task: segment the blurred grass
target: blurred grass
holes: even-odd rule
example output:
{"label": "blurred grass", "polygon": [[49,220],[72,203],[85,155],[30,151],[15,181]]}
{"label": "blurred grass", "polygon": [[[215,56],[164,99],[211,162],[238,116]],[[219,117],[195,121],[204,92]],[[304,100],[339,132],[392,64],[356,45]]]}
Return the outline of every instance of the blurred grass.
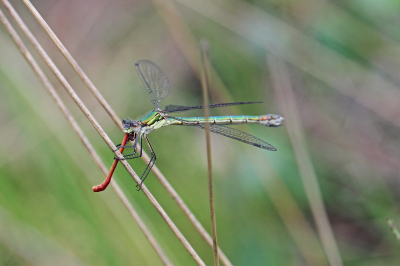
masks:
{"label": "blurred grass", "polygon": [[[208,37],[211,45],[210,56],[212,64],[234,101],[263,100],[264,104],[242,107],[238,110],[211,110],[216,114],[248,114],[281,113],[274,100],[269,70],[266,64],[266,53],[273,52],[289,63],[294,82],[294,89],[313,162],[331,223],[345,265],[398,265],[400,258],[397,242],[385,220],[387,216],[399,224],[398,198],[399,138],[398,98],[400,50],[397,14],[399,7],[397,1],[331,1],[237,1],[197,2],[180,0],[174,4],[195,38]],[[8,265],[85,264],[94,265],[161,265],[160,261],[110,189],[100,195],[91,192],[91,187],[104,179],[7,35],[0,26],[0,265]],[[113,107],[121,117],[138,118],[153,107],[134,69],[134,62],[143,58],[152,60],[164,70],[171,82],[171,93],[163,104],[201,105],[200,83],[189,62],[152,4],[144,1],[34,1],[35,5]],[[315,233],[315,228],[285,127],[273,129],[256,126],[241,126],[237,128],[262,138],[278,148],[278,152],[271,153],[219,136],[212,136],[217,224],[220,245],[234,265],[307,265],[306,259],[292,233],[301,225],[293,210],[286,213],[293,216],[292,224],[285,223],[281,211],[292,206],[280,183],[286,187]],[[205,227],[209,228],[204,132],[192,128],[166,127],[148,135],[157,154],[157,165]],[[117,167],[116,177],[172,260],[177,265],[194,265],[193,261],[141,193],[135,192],[133,182],[122,167]],[[113,140],[118,143],[123,139],[121,134],[56,50],[22,5],[16,5],[33,30]],[[151,173],[145,182],[208,266],[212,264],[212,253]],[[60,93],[104,160],[111,165],[113,155],[60,87]],[[131,161],[132,167],[140,173],[145,166],[141,160]],[[212,96],[223,101],[224,93],[213,87]],[[305,244],[316,235],[304,235]],[[265,187],[276,188],[275,193]]]}

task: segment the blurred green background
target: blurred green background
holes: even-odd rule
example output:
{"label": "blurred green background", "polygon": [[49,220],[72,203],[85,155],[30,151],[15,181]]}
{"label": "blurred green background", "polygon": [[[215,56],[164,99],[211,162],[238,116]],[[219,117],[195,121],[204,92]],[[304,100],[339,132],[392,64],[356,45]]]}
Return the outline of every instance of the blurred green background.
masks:
{"label": "blurred green background", "polygon": [[[400,110],[400,77],[400,2],[392,0],[372,1],[256,1],[200,1],[190,0],[162,1],[93,1],[37,0],[32,2],[120,117],[138,119],[153,107],[133,65],[138,59],[148,59],[160,66],[168,76],[171,86],[170,94],[161,104],[200,105],[202,100],[198,41],[204,37],[210,41],[210,60],[215,74],[211,80],[211,99],[213,103],[235,101],[263,101],[263,104],[212,110],[213,115],[285,113],[277,99],[269,57],[272,53],[285,63],[292,85],[300,121],[338,248],[344,265],[400,265],[399,243],[385,221],[388,216],[399,226]],[[91,187],[101,182],[104,178],[71,128],[13,43],[4,28],[0,26],[0,265],[163,265],[111,188],[101,193],[93,193]],[[305,190],[311,184],[303,183],[287,123],[295,122],[287,118],[281,128],[266,128],[256,125],[245,125],[237,127],[274,145],[279,151],[269,152],[217,135],[212,135],[216,214],[219,245],[234,265],[328,265]],[[148,134],[157,155],[157,165],[203,225],[210,232],[204,131],[193,128],[167,127]],[[136,192],[135,183],[120,165],[114,176],[175,265],[195,265],[194,261],[141,192]],[[124,136],[90,93],[21,2],[12,3],[114,142],[119,144]],[[208,266],[213,264],[213,252],[191,225],[151,172],[145,183]],[[39,61],[108,167],[112,164],[113,154],[45,66]],[[146,165],[139,159],[129,163],[140,174]],[[186,114],[201,115],[201,111]]]}

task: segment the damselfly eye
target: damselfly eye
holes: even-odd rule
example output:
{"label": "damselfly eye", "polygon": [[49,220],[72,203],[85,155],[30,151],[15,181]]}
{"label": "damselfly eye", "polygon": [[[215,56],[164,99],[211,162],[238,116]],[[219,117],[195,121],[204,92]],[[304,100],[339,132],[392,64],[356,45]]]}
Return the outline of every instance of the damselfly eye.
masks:
{"label": "damselfly eye", "polygon": [[136,127],[134,126],[138,123],[129,119],[123,119],[122,124],[122,126],[126,129],[128,129],[133,126],[134,127]]}
{"label": "damselfly eye", "polygon": [[131,127],[138,127],[139,125],[140,124],[136,121],[131,121]]}

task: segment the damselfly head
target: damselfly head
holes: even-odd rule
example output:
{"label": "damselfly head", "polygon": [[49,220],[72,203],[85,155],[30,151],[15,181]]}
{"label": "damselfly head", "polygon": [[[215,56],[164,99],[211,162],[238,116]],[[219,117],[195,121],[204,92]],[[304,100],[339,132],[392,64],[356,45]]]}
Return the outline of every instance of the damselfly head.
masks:
{"label": "damselfly head", "polygon": [[284,119],[282,116],[273,114],[269,114],[262,117],[261,118],[260,124],[266,126],[276,127],[280,126],[282,122]]}
{"label": "damselfly head", "polygon": [[124,133],[128,134],[134,132],[138,132],[140,129],[140,123],[138,121],[134,121],[129,119],[125,119],[122,121],[123,131]]}

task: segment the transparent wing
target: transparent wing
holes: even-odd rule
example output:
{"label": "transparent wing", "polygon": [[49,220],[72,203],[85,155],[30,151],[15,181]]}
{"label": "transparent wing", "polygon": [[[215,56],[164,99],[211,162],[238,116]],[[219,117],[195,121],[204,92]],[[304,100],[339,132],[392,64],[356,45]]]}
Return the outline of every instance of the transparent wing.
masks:
{"label": "transparent wing", "polygon": [[157,65],[150,61],[146,60],[140,60],[135,63],[135,65],[138,73],[145,87],[149,93],[151,101],[156,108],[160,108],[160,102],[168,95],[169,91],[169,82],[166,76],[163,72]]}
{"label": "transparent wing", "polygon": [[[264,149],[272,151],[276,151],[277,149],[272,145],[254,136],[242,131],[233,128],[220,125],[210,124],[210,132],[211,132],[225,136],[245,143]],[[188,126],[194,126],[200,128],[205,129],[205,125],[203,124],[195,124],[191,121],[187,121],[183,119],[171,117],[169,118],[179,120],[185,122],[187,122],[181,125]]]}
{"label": "transparent wing", "polygon": [[[196,109],[202,109],[206,107],[204,105],[198,106],[186,107],[188,106],[170,105],[166,106],[166,107],[164,111],[171,113],[172,112],[179,112],[191,110]],[[246,104],[263,103],[261,102],[235,102],[233,103],[226,103],[212,104],[207,106],[210,108],[222,107],[236,105]]]}

